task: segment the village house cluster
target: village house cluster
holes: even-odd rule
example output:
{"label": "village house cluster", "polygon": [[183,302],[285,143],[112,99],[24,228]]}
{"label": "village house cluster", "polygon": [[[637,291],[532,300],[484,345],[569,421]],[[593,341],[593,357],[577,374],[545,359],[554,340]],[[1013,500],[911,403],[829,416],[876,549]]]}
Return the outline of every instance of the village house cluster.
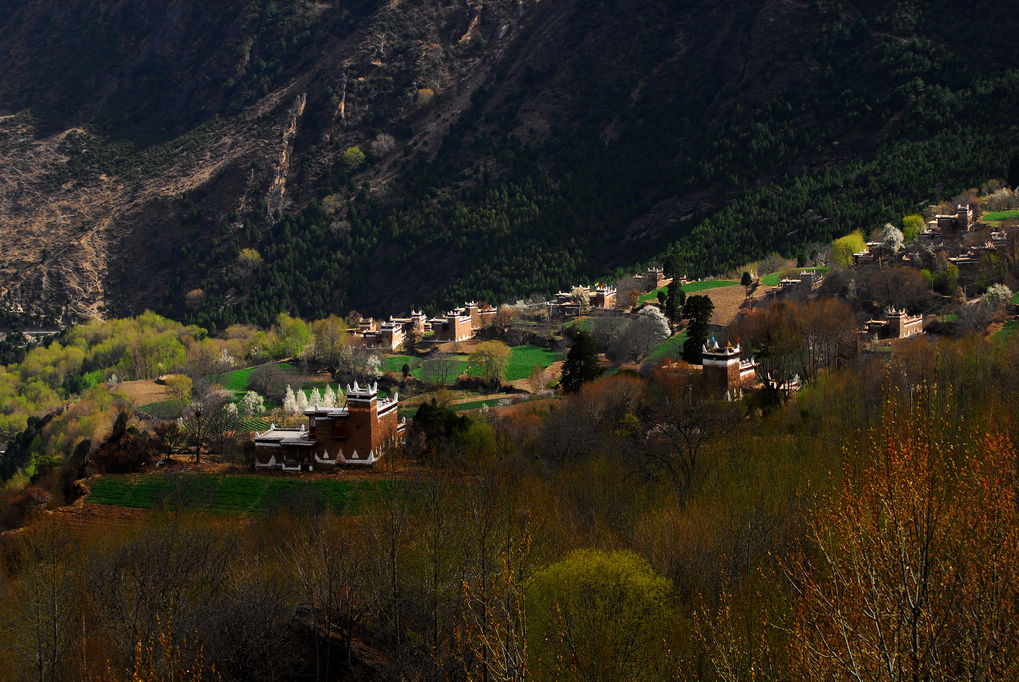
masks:
{"label": "village house cluster", "polygon": [[[347,386],[345,407],[310,406],[304,412],[309,422],[297,428],[281,428],[273,424],[267,431],[255,434],[255,468],[262,470],[291,471],[328,471],[340,466],[371,466],[404,437],[406,419],[398,419],[399,395],[380,397],[377,384],[360,387],[357,382]],[[354,341],[370,348],[392,353],[419,339],[436,343],[469,341],[481,330],[495,324],[497,310],[492,306],[471,301],[440,316],[430,318],[420,311],[412,311],[407,317],[391,317],[383,321],[363,317],[351,334]],[[610,310],[617,305],[616,287],[600,284],[593,287],[584,286],[558,293],[554,301],[545,302],[549,314],[570,317],[581,314],[583,308]],[[633,277],[641,288],[651,290],[667,282],[660,268],[649,268],[644,274]]]}
{"label": "village house cluster", "polygon": [[[899,263],[918,267],[916,248],[945,252],[946,261],[958,268],[960,283],[965,284],[975,281],[986,254],[1013,252],[1019,239],[1019,226],[1012,225],[986,232],[982,229],[973,206],[969,204],[958,204],[954,213],[938,214],[929,220],[918,236],[914,248],[893,252],[882,242],[867,242],[866,250],[853,254],[853,267]],[[904,309],[892,309],[884,312],[881,318],[868,320],[860,335],[864,338],[883,339],[901,339],[924,333],[922,315],[911,315]]]}
{"label": "village house cluster", "polygon": [[423,312],[412,311],[410,316],[402,318],[391,317],[386,321],[379,322],[372,318],[363,318],[356,329],[352,333],[353,338],[368,347],[391,351],[400,350],[410,338],[424,338],[435,343],[467,341],[475,336],[479,330],[492,325],[497,313],[495,308],[487,304],[468,302],[464,306],[451,310],[443,316],[428,318]]}
{"label": "village house cluster", "polygon": [[794,278],[789,278],[783,277],[776,288],[768,290],[765,298],[769,300],[798,294],[805,296],[818,290],[823,282],[823,275],[815,271],[804,270],[799,273],[798,277]]}

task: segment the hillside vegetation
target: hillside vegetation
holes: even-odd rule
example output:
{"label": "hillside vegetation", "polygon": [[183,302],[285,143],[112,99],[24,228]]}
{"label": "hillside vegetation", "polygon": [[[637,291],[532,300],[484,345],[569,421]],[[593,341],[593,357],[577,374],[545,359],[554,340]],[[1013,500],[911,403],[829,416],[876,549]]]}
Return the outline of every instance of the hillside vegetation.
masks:
{"label": "hillside vegetation", "polygon": [[268,324],[281,309],[314,318],[355,308],[373,314],[424,305],[434,310],[468,297],[497,301],[556,289],[671,252],[681,257],[691,276],[719,273],[775,250],[787,256],[808,255],[813,243],[913,212],[917,204],[959,192],[986,177],[1002,176],[1019,142],[1014,116],[1019,83],[1014,52],[998,48],[1014,37],[1017,19],[1002,3],[922,2],[690,3],[626,0],[395,4],[250,1],[221,12],[201,3],[75,2],[44,4],[8,0],[0,5],[0,43],[6,67],[0,97],[0,157],[10,191],[0,197],[0,226],[10,246],[0,258],[0,301],[7,310],[67,319],[100,313],[134,314],[149,306],[213,329],[239,320]]}

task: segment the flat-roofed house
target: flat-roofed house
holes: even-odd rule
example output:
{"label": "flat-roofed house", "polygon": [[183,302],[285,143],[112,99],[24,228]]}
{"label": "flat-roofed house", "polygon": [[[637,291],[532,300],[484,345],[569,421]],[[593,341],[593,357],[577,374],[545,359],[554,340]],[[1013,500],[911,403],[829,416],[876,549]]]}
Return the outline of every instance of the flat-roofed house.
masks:
{"label": "flat-roofed house", "polygon": [[397,410],[399,399],[398,393],[390,398],[379,398],[377,384],[361,387],[355,382],[353,387],[347,386],[347,404],[343,407],[311,406],[303,412],[310,419],[307,428],[302,424],[298,429],[282,429],[272,425],[268,431],[255,434],[255,468],[291,471],[329,470],[338,465],[355,466],[370,466],[403,437],[406,427],[406,419],[398,419]]}

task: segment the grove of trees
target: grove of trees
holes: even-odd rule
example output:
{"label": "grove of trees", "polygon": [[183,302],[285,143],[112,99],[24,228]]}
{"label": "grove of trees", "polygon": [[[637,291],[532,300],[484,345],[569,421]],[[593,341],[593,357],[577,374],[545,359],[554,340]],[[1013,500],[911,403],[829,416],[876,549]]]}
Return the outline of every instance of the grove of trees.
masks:
{"label": "grove of trees", "polygon": [[[394,452],[352,510],[329,506],[312,486],[295,488],[268,505],[269,512],[243,521],[202,513],[202,479],[168,473],[170,492],[142,521],[68,531],[42,508],[59,504],[63,489],[40,478],[22,494],[2,497],[0,519],[17,510],[31,520],[28,530],[5,538],[0,596],[0,677],[7,679],[234,679],[257,680],[328,679],[354,674],[386,678],[685,679],[1012,679],[1019,640],[1019,553],[1014,440],[1019,435],[1013,398],[1019,347],[976,337],[909,340],[876,357],[839,357],[785,403],[715,402],[704,397],[697,372],[665,366],[647,378],[625,373],[587,381],[558,401],[494,416],[458,414],[436,402],[422,404],[403,455]],[[123,419],[109,456],[132,447],[133,422]],[[775,311],[788,320],[823,318],[821,309]]]}

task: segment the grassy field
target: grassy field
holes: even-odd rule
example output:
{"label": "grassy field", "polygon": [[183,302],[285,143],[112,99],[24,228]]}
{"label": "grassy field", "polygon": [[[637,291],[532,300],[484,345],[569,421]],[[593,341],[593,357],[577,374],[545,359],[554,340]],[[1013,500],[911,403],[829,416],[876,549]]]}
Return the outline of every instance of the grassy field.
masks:
{"label": "grassy field", "polygon": [[707,290],[717,288],[739,285],[739,281],[729,280],[704,280],[685,284],[682,288],[687,294],[696,293]]}
{"label": "grassy field", "polygon": [[638,305],[639,305],[648,301],[656,301],[659,292],[663,292],[667,290],[667,286],[663,286],[652,291],[642,295],[638,297]]}
{"label": "grassy field", "polygon": [[381,481],[305,480],[272,476],[151,473],[128,476],[103,476],[89,481],[92,492],[87,499],[91,503],[147,509],[168,506],[207,511],[215,514],[233,516],[262,514],[282,508],[312,505],[319,508],[327,507],[338,513],[357,514],[365,498],[386,483]]}
{"label": "grassy field", "polygon": [[421,359],[415,356],[399,355],[389,356],[384,358],[383,367],[383,371],[388,372],[401,373],[403,364],[407,364],[413,370],[417,368],[421,363]]}
{"label": "grassy field", "polygon": [[[511,347],[512,354],[504,376],[505,381],[514,381],[530,377],[532,369],[536,365],[546,368],[562,358],[558,352],[531,345]],[[480,376],[480,369],[468,365],[468,356],[464,354],[453,356],[458,364],[451,372],[446,384],[453,384],[459,375],[465,373],[472,376]],[[412,375],[423,381],[423,372],[418,358],[410,358],[419,361],[412,371]],[[396,372],[408,356],[392,356],[400,361],[394,363],[397,367]]]}
{"label": "grassy field", "polygon": [[1019,209],[1014,209],[1012,210],[1000,211],[984,213],[981,217],[981,222],[998,222],[1009,219],[1019,218]]}
{"label": "grassy field", "polygon": [[[450,405],[454,412],[458,412],[486,407],[493,407],[506,398],[491,398],[480,400],[458,403]],[[419,405],[414,405],[409,407],[399,409],[399,416],[404,417],[413,418],[418,411]]]}
{"label": "grassy field", "polygon": [[687,337],[687,330],[683,331],[667,339],[657,346],[648,356],[646,361],[656,365],[666,358],[675,359],[682,353],[682,346]]}
{"label": "grassy field", "polygon": [[[217,383],[229,390],[236,392],[243,392],[249,389],[250,375],[256,367],[250,367],[241,369],[233,370],[220,374],[209,375],[209,380],[213,383]],[[297,374],[298,370],[294,365],[287,363],[280,363],[279,367],[288,373]]]}
{"label": "grassy field", "polygon": [[[467,367],[467,355],[462,354],[454,356],[454,358],[458,364],[450,371],[446,381],[447,386],[455,383],[457,377],[465,371]],[[414,377],[420,380],[425,381],[421,365],[420,364],[410,372]]]}
{"label": "grassy field", "polygon": [[544,369],[548,368],[551,364],[561,359],[560,353],[532,345],[513,346],[510,362],[505,373],[505,381],[513,381],[530,378],[533,367],[537,365]]}

